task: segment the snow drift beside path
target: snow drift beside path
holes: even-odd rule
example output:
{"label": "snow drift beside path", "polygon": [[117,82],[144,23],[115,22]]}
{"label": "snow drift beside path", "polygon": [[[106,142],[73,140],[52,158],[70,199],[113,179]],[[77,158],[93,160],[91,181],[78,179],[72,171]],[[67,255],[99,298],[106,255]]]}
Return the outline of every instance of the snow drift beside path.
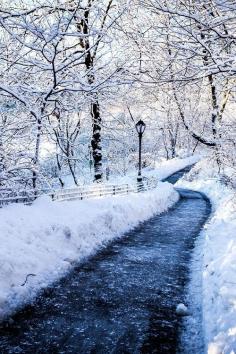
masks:
{"label": "snow drift beside path", "polygon": [[[155,178],[160,181],[161,181],[173,174],[177,171],[181,170],[188,166],[192,165],[196,163],[200,160],[200,156],[196,155],[192,156],[190,156],[183,158],[174,158],[170,160],[166,160],[156,163],[155,168],[151,167],[149,167],[143,168],[142,173],[143,177],[146,177],[151,178],[151,177]],[[133,183],[134,179],[137,175],[137,171],[133,171],[124,176],[112,176],[111,174],[108,184],[113,183]]]}
{"label": "snow drift beside path", "polygon": [[[170,184],[160,182],[158,188],[148,192],[123,196],[109,197],[98,199],[58,203],[52,202],[47,198],[38,199],[32,206],[16,205],[10,205],[0,210],[0,224],[1,228],[0,243],[0,317],[2,318],[14,311],[17,307],[31,300],[36,295],[38,291],[63,275],[76,263],[87,257],[116,237],[122,236],[126,232],[140,223],[156,214],[164,212],[178,200],[178,194]],[[34,274],[29,276],[26,281],[27,274]]]}
{"label": "snow drift beside path", "polygon": [[[160,181],[168,177],[177,171],[181,170],[190,165],[194,164],[200,160],[200,155],[192,155],[190,156],[181,158],[177,157],[169,160],[164,160],[157,162],[153,163],[152,166],[147,167],[142,169],[142,173],[144,177],[152,177],[156,178]],[[137,170],[127,172],[124,177],[124,175],[111,174],[109,177],[109,181],[104,181],[103,184],[109,184],[113,183],[116,184],[129,183],[133,184],[135,178],[136,181],[137,175]],[[91,174],[87,175],[86,174],[82,177],[78,178],[79,184],[86,187],[95,185],[93,183]],[[66,179],[64,176],[65,188],[73,188],[75,187],[74,183],[71,178],[71,176],[67,176]],[[155,169],[153,166],[155,163]]]}
{"label": "snow drift beside path", "polygon": [[212,179],[214,172],[214,168],[209,161],[202,161],[190,172],[189,176],[192,181],[182,180],[176,184],[182,187],[186,187],[203,192],[208,196],[212,203],[213,209],[213,215],[202,234],[202,240],[199,245],[202,245],[201,254],[203,260],[202,269],[203,303],[203,316],[206,346],[206,349],[209,354],[231,354],[236,353],[236,198],[235,191],[227,187]]}
{"label": "snow drift beside path", "polygon": [[190,156],[185,158],[179,159],[181,158],[174,158],[170,160],[166,160],[161,163],[160,162],[154,170],[152,170],[148,171],[148,169],[144,169],[144,173],[143,174],[148,177],[153,176],[159,180],[163,180],[173,174],[177,171],[181,170],[188,166],[192,165],[196,163],[201,159],[198,155],[193,155],[195,156]]}

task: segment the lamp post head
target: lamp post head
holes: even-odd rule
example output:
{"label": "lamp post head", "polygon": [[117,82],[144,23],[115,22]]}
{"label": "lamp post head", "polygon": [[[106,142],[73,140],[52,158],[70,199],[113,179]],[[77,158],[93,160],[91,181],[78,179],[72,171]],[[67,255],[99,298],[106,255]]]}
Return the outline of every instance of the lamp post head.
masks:
{"label": "lamp post head", "polygon": [[135,126],[137,131],[139,135],[142,135],[144,133],[146,126],[146,124],[141,120],[139,120],[136,124]]}

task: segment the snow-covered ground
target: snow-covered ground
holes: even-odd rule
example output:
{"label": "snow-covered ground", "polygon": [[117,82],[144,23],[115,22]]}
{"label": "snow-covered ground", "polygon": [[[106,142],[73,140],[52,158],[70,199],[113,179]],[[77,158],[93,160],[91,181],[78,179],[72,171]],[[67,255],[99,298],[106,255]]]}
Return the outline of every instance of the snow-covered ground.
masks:
{"label": "snow-covered ground", "polygon": [[[12,205],[0,209],[0,224],[1,228],[0,241],[0,319],[14,311],[17,307],[26,303],[35,297],[39,290],[45,287],[66,273],[75,263],[80,261],[92,254],[105,245],[114,238],[119,236],[154,215],[165,211],[178,200],[178,194],[170,184],[160,182],[158,188],[152,191],[136,195],[108,197],[97,200],[88,200],[58,203],[52,202],[46,197],[39,198],[32,206]],[[160,180],[185,167],[197,161],[199,157],[190,157],[183,159],[174,159],[163,163],[155,170],[145,171],[145,175],[154,176]]]}
{"label": "snow-covered ground", "polygon": [[157,165],[155,169],[147,169],[149,168],[144,169],[143,175],[149,177],[154,177],[158,179],[159,180],[163,180],[172,174],[179,170],[183,169],[188,166],[197,163],[200,159],[201,158],[197,155],[193,155],[195,156],[192,156],[180,159],[181,158],[176,158],[169,160],[165,160],[161,162]]}
{"label": "snow-covered ground", "polygon": [[99,199],[59,203],[51,201],[45,197],[38,199],[32,206],[16,205],[10,205],[0,210],[0,223],[1,227],[0,244],[0,316],[2,317],[13,311],[18,306],[30,301],[38,291],[63,275],[75,264],[104,246],[111,240],[118,237],[138,224],[156,214],[164,212],[178,200],[178,194],[170,184],[160,182],[158,188],[149,192],[124,196],[108,197]]}
{"label": "snow-covered ground", "polygon": [[[200,157],[197,155],[193,155],[195,156],[191,156],[183,158],[176,158],[169,160],[163,160],[156,164],[155,168],[151,167],[144,168],[142,172],[143,177],[154,178],[155,178],[161,181],[177,171],[182,169],[199,161]],[[136,180],[137,175],[137,171],[132,171],[132,172],[127,174],[127,175],[122,177],[112,176],[108,182],[111,183],[131,183],[135,180]]]}
{"label": "snow-covered ground", "polygon": [[[178,182],[179,187],[185,187],[203,192],[208,196],[212,203],[213,210],[212,217],[206,225],[197,244],[196,254],[198,259],[199,264],[194,265],[193,269],[201,265],[202,285],[203,320],[205,335],[206,352],[210,354],[231,354],[236,353],[236,194],[234,190],[223,185],[214,178],[217,174],[214,166],[210,160],[203,160],[197,164],[193,170],[189,173],[188,177]],[[195,278],[199,281],[199,277],[195,275],[192,284],[193,288],[198,285],[193,283]],[[197,289],[192,289],[195,293]]]}
{"label": "snow-covered ground", "polygon": [[[176,158],[169,160],[161,160],[158,162],[153,163],[150,167],[143,168],[142,173],[143,177],[153,177],[159,179],[157,180],[162,180],[169,176],[175,172],[184,168],[189,165],[195,164],[201,158],[197,155],[193,155],[195,156],[190,156],[182,158]],[[105,180],[105,172],[104,175],[104,184],[113,184],[132,183],[136,181],[137,175],[137,170],[130,170],[126,175],[116,174],[112,174],[109,176],[109,180]],[[87,169],[83,171],[83,176],[78,177],[79,185],[84,186],[93,185],[93,178]],[[75,186],[71,176],[64,177],[65,187],[68,188],[74,188]]]}

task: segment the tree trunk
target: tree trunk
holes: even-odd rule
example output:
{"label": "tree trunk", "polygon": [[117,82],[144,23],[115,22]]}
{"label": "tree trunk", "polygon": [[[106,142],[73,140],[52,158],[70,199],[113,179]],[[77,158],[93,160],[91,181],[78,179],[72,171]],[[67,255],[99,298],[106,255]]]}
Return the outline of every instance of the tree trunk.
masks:
{"label": "tree trunk", "polygon": [[[92,136],[91,141],[92,153],[94,165],[94,179],[97,183],[102,181],[102,160],[101,137],[101,119],[99,103],[97,92],[96,94],[92,97],[93,99],[90,110],[92,119]],[[89,39],[89,16],[92,4],[92,0],[88,0],[87,6],[85,9],[84,16],[83,20],[77,19],[77,23],[78,31],[86,36],[80,40],[80,45],[85,51],[85,60],[86,74],[89,85],[92,87],[96,80],[94,72],[94,61],[96,54],[97,48],[100,40],[100,36],[97,40],[97,42],[93,51],[92,50]],[[103,21],[102,28],[105,22],[107,15],[111,5],[112,1],[109,1],[106,14]]]}
{"label": "tree trunk", "polygon": [[61,177],[61,164],[60,162],[58,153],[56,153],[56,159],[57,163],[58,175],[59,173],[58,177],[60,184],[62,188],[64,187],[64,183]]}
{"label": "tree trunk", "polygon": [[91,144],[94,163],[94,180],[98,182],[102,181],[102,158],[101,137],[101,118],[98,99],[97,101],[97,97],[95,100],[96,101],[91,104],[91,111],[92,121],[93,127]]}
{"label": "tree trunk", "polygon": [[[35,188],[35,191],[37,187],[38,173],[39,157],[41,138],[42,126],[42,122],[41,118],[38,118],[37,121],[37,133],[36,138],[35,155],[33,161],[33,169],[32,184],[34,190]],[[36,190],[35,193],[36,194],[37,194]]]}

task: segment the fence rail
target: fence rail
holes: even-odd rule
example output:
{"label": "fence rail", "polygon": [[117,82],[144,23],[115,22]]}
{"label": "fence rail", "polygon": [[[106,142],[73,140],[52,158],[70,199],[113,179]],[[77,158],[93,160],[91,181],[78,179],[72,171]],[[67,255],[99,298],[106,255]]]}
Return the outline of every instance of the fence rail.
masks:
{"label": "fence rail", "polygon": [[65,201],[80,200],[92,198],[96,198],[114,195],[125,195],[131,193],[138,193],[146,191],[153,189],[157,187],[158,181],[153,178],[145,179],[144,181],[131,184],[112,184],[108,185],[98,184],[93,186],[72,188],[64,189],[53,191],[37,191],[33,190],[29,191],[19,191],[18,193],[14,193],[10,191],[0,191],[0,207],[10,204],[14,203],[31,204],[34,200],[43,195],[48,196],[54,201]]}

